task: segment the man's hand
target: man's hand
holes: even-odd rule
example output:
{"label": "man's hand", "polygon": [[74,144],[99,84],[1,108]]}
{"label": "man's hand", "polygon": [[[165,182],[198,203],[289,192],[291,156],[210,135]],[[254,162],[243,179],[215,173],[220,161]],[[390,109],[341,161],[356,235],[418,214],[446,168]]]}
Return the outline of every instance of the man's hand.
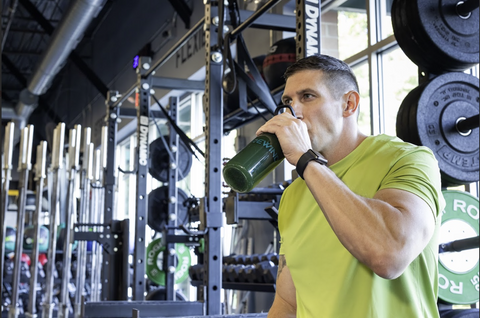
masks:
{"label": "man's hand", "polygon": [[312,148],[311,142],[306,125],[303,121],[292,116],[290,113],[286,112],[275,116],[257,130],[256,134],[258,135],[265,132],[272,133],[276,135],[280,143],[284,155],[286,159],[290,164],[295,165],[297,164],[299,158],[307,151]]}

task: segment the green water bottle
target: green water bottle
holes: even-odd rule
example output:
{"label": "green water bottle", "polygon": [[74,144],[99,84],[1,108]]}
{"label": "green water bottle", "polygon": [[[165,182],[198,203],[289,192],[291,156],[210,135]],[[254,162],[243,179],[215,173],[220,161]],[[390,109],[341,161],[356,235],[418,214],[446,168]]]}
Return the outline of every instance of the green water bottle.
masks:
{"label": "green water bottle", "polygon": [[[244,193],[250,191],[276,167],[283,161],[284,157],[280,144],[276,136],[270,133],[263,133],[258,136],[242,150],[226,163],[223,169],[223,176],[225,181],[234,191]],[[281,110],[285,108],[290,109],[292,115],[296,117],[292,108],[288,105],[281,105],[276,108],[275,115]]]}

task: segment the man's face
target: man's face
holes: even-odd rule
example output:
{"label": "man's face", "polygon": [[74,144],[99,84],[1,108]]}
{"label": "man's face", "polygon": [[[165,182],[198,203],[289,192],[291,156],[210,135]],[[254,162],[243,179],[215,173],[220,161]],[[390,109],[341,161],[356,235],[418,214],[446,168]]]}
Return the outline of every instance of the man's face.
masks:
{"label": "man's face", "polygon": [[304,70],[290,76],[287,80],[282,100],[284,104],[291,105],[296,113],[297,118],[301,119],[307,126],[308,131],[312,144],[312,148],[323,153],[327,150],[332,151],[334,147],[338,144],[344,123],[343,118],[343,111],[345,104],[343,96],[339,99],[335,99],[332,95],[330,91],[324,83],[324,77],[322,71],[316,70]]}

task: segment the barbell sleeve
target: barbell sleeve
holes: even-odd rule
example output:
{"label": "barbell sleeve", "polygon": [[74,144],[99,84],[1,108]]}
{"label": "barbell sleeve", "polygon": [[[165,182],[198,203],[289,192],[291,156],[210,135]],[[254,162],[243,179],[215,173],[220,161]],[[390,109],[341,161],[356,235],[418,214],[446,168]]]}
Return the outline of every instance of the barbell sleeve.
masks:
{"label": "barbell sleeve", "polygon": [[9,122],[6,127],[5,132],[5,138],[4,153],[5,157],[4,162],[4,169],[11,169],[13,150],[13,143],[14,135],[15,123],[13,122]]}
{"label": "barbell sleeve", "polygon": [[457,3],[456,9],[458,14],[463,17],[468,17],[471,12],[478,8],[480,3],[478,0],[464,0],[466,1],[461,1]]}
{"label": "barbell sleeve", "polygon": [[439,253],[448,252],[459,252],[465,250],[477,248],[479,248],[480,236],[475,236],[477,237],[473,237],[464,239],[456,240],[451,242],[445,243],[440,244],[439,249]]}
{"label": "barbell sleeve", "polygon": [[458,121],[457,125],[456,123],[457,129],[461,132],[466,133],[471,130],[479,127],[480,119],[479,115],[475,115],[475,116],[470,117],[463,120]]}

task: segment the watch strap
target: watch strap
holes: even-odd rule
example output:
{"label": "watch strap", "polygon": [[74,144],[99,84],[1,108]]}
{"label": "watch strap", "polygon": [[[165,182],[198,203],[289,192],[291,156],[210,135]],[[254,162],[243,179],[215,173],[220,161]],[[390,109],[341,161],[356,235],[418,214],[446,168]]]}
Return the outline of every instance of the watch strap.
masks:
{"label": "watch strap", "polygon": [[303,179],[304,179],[303,174],[307,166],[310,161],[315,161],[323,165],[327,165],[328,161],[315,151],[311,149],[310,149],[302,155],[298,161],[296,166],[296,170],[299,176]]}

